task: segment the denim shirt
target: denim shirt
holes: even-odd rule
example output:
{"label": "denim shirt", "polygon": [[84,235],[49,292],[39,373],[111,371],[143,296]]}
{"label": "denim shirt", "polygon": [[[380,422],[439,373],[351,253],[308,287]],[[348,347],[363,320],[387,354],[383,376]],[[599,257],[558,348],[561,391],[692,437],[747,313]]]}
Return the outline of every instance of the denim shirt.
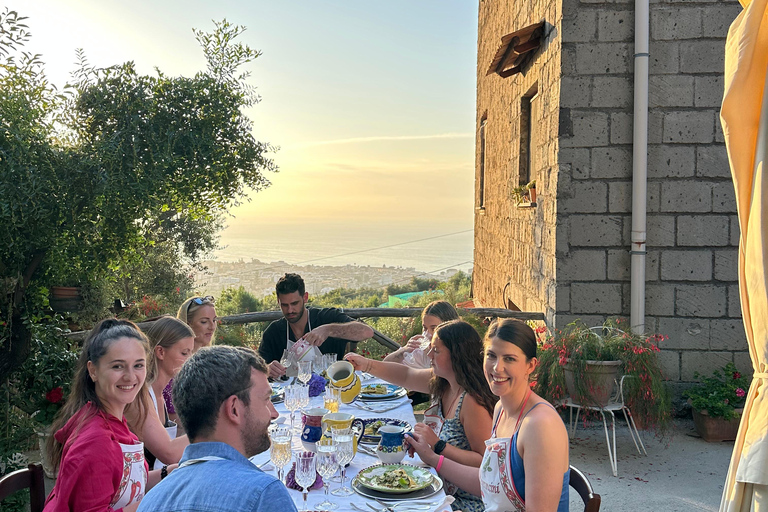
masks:
{"label": "denim shirt", "polygon": [[191,444],[186,447],[180,462],[208,457],[213,459],[191,464],[178,468],[149,491],[139,505],[139,512],[183,512],[187,511],[206,512],[296,512],[295,504],[283,484],[275,478],[263,472],[231,446],[220,442],[203,442]]}

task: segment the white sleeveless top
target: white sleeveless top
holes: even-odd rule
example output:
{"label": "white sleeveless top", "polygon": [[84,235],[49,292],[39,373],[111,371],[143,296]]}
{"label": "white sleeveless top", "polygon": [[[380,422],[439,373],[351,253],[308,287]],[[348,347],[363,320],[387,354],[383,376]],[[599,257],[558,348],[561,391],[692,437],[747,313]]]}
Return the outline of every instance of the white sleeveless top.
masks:
{"label": "white sleeveless top", "polygon": [[[165,422],[164,427],[169,436],[171,440],[175,439],[177,436],[177,432],[178,428],[176,423],[168,419],[167,410],[163,400],[163,409],[165,412],[164,416]],[[154,405],[156,411],[157,409],[158,403],[152,386],[148,386],[150,396]],[[162,469],[166,464],[158,459],[156,459],[152,469]]]}

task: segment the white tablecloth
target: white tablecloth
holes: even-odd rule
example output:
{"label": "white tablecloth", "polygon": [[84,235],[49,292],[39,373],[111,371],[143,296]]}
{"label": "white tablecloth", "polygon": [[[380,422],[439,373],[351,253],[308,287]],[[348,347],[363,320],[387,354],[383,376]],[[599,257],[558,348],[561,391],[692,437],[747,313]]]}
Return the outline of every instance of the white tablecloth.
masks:
{"label": "white tablecloth", "polygon": [[[412,407],[407,399],[402,399],[391,402],[380,402],[392,405],[396,403],[402,404],[395,409],[382,413],[371,412],[355,406],[342,404],[339,411],[352,414],[357,418],[368,418],[383,417],[399,419],[414,425],[415,419]],[[360,470],[379,463],[378,458],[359,451],[346,470],[346,485],[350,485],[351,480]],[[353,500],[357,505],[367,509],[364,503],[368,502],[378,509],[383,508],[374,501],[355,493],[347,497],[329,495],[330,501],[339,504],[336,512],[341,512],[354,510],[350,504]],[[308,493],[308,509],[312,510],[325,499],[323,490],[313,490]],[[301,512],[303,505],[303,497],[301,491],[288,489],[297,507]],[[279,414],[286,419],[286,426],[290,420],[290,413],[285,407],[284,403],[277,403],[275,407]],[[299,434],[294,431],[293,446],[294,451],[304,450]],[[269,450],[252,458],[255,463],[259,464],[269,461]],[[323,396],[310,398],[310,407],[323,407]],[[423,465],[417,454],[411,459],[407,454],[403,462],[416,465]],[[427,500],[442,502],[446,494],[441,491]],[[300,410],[295,412],[295,424],[299,426],[301,419]],[[336,482],[330,482],[330,491],[337,489],[340,484]],[[293,462],[286,465],[284,473],[287,474]],[[367,380],[365,384],[379,383],[379,380]],[[445,506],[440,512],[450,512],[450,506]],[[273,468],[270,473],[276,476],[276,472]],[[432,473],[436,475],[434,469],[429,468]],[[377,401],[375,407],[381,407]]]}

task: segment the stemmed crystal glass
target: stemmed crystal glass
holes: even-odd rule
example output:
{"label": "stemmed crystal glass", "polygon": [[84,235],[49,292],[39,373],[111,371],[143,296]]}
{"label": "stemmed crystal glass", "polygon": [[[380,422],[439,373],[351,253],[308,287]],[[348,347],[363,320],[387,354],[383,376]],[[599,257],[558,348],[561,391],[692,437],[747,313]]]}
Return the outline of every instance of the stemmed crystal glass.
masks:
{"label": "stemmed crystal glass", "polygon": [[302,384],[306,385],[311,378],[312,372],[312,361],[298,361],[298,379]]}
{"label": "stemmed crystal glass", "polygon": [[300,392],[301,386],[289,385],[284,388],[284,402],[285,406],[290,412],[290,421],[291,429],[294,429],[294,419],[295,411],[302,407],[300,400]]}
{"label": "stemmed crystal glass", "polygon": [[328,437],[323,437],[316,443],[317,449],[316,469],[323,479],[325,494],[325,500],[321,503],[317,505],[318,509],[327,511],[336,509],[339,505],[329,501],[329,480],[335,473],[338,467],[337,458],[337,447],[332,438]]}
{"label": "stemmed crystal glass", "polygon": [[279,363],[287,369],[294,364],[295,357],[288,349],[284,350]]}
{"label": "stemmed crystal glass", "polygon": [[302,489],[303,496],[304,510],[306,512],[308,511],[307,502],[307,496],[309,488],[313,485],[316,479],[316,465],[315,454],[311,452],[299,452],[295,454],[296,464],[295,475],[294,477],[296,482]]}
{"label": "stemmed crystal glass", "polygon": [[308,407],[310,403],[309,390],[309,386],[303,385],[296,386],[297,391],[296,392],[298,397],[299,403],[299,408],[302,409]]}
{"label": "stemmed crystal glass", "polygon": [[333,441],[337,449],[336,455],[337,461],[341,469],[342,477],[341,487],[331,492],[336,496],[349,496],[354,492],[346,485],[346,465],[350,463],[354,457],[353,444],[353,438],[354,434],[351,428],[342,428],[333,426],[331,429]]}
{"label": "stemmed crystal glass", "polygon": [[270,450],[270,457],[272,464],[277,468],[278,478],[282,483],[284,467],[291,460],[291,447],[292,433],[291,428],[281,427],[275,427],[270,432],[271,445]]}

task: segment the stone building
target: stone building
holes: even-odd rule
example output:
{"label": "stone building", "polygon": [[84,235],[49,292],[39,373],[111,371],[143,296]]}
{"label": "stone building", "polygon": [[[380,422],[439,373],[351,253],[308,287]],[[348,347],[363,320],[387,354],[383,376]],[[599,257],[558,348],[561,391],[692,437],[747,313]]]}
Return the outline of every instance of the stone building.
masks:
{"label": "stone building", "polygon": [[[577,318],[595,326],[611,315],[629,316],[630,260],[632,193],[634,2],[625,0],[480,0],[478,38],[474,298],[479,305],[545,312],[552,326],[562,326]],[[678,0],[650,0],[650,32],[646,290],[646,330],[669,335],[660,352],[667,376],[674,381],[692,381],[694,371],[708,372],[730,360],[745,371],[751,367],[740,312],[737,277],[738,224],[732,182],[718,116],[723,93],[723,54],[728,27],[741,9],[736,1]],[[518,205],[514,197],[515,187],[535,179],[536,200]],[[516,62],[507,59],[513,33],[520,35],[513,43],[529,51]],[[528,32],[544,21],[532,38]]]}

